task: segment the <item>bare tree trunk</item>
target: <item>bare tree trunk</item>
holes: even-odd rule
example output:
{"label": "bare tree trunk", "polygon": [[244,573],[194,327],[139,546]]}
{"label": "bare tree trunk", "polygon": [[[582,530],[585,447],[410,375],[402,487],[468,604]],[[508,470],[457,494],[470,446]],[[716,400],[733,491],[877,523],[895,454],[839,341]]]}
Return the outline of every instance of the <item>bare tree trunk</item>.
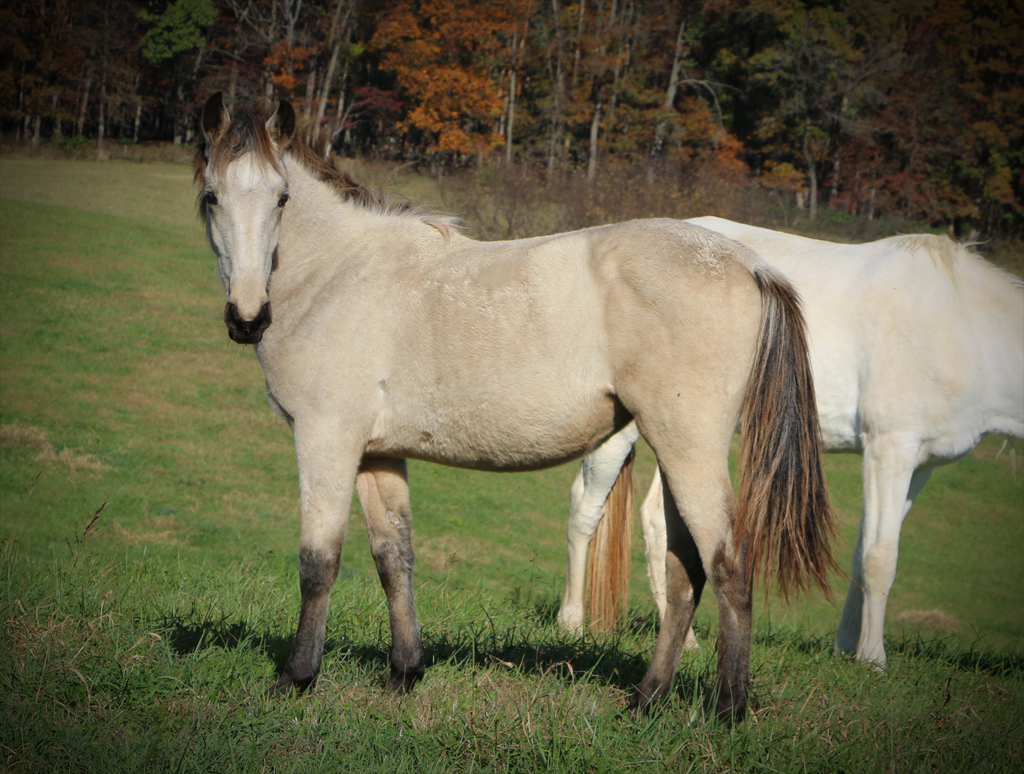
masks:
{"label": "bare tree trunk", "polygon": [[104,143],[106,131],[106,110],[105,112],[106,91],[105,76],[101,83],[99,98],[99,111],[97,141],[96,145],[97,157],[99,161],[104,151]]}
{"label": "bare tree trunk", "polygon": [[232,62],[229,79],[229,86],[226,106],[230,114],[233,113],[235,104],[237,88],[238,74],[238,64],[237,59],[232,58]]}
{"label": "bare tree trunk", "polygon": [[837,198],[840,178],[840,166],[841,162],[842,144],[836,149],[833,161],[832,178],[831,186],[830,190],[828,208],[832,209]]}
{"label": "bare tree trunk", "polygon": [[[327,39],[329,45],[333,43],[333,49],[320,93],[316,117],[316,124],[319,125],[323,120],[333,81],[334,72],[336,68],[343,40],[347,40],[349,32],[348,27],[354,3],[349,0],[338,0],[332,19],[332,24]],[[343,19],[341,15],[343,7],[345,11]]]}
{"label": "bare tree trunk", "polygon": [[[680,77],[683,44],[686,25],[686,16],[682,20],[677,34],[667,90],[665,100],[662,105],[662,109],[667,113],[672,110],[677,95]],[[657,124],[655,138],[651,150],[651,156],[656,156],[662,153],[668,121],[667,116]]]}
{"label": "bare tree trunk", "polygon": [[184,136],[184,87],[180,83],[177,87],[177,108],[175,112],[173,145],[177,146],[182,144]]}
{"label": "bare tree trunk", "polygon": [[[177,123],[175,134],[174,144],[179,146],[182,142],[189,143],[193,140],[193,125],[186,100],[185,83],[179,83],[177,89],[178,102],[177,109]],[[204,51],[201,47],[196,54],[191,73],[191,82],[195,82],[198,76]]]}
{"label": "bare tree trunk", "polygon": [[295,31],[297,22],[301,13],[302,5],[302,0],[277,0],[281,8],[281,12],[285,21],[285,41],[287,53],[285,66],[286,72],[291,77],[294,73],[294,67],[291,53],[294,45]]}
{"label": "bare tree trunk", "polygon": [[37,112],[34,117],[32,123],[33,128],[32,135],[31,146],[34,148],[38,148],[41,142],[41,130],[42,114]]}
{"label": "bare tree trunk", "polygon": [[340,41],[334,46],[325,76],[323,85],[320,92],[318,105],[315,122],[319,126],[324,116],[332,82],[333,77],[340,51],[341,44]]}
{"label": "bare tree trunk", "polygon": [[506,128],[506,161],[511,164],[513,152],[513,130],[515,114],[516,72],[513,67],[510,78],[510,87],[508,117]]}
{"label": "bare tree trunk", "polygon": [[597,166],[598,145],[599,127],[601,119],[602,109],[602,104],[599,98],[595,106],[593,117],[590,130],[590,136],[589,155],[587,177],[588,182],[592,182],[596,176]]}
{"label": "bare tree trunk", "polygon": [[555,90],[552,110],[550,139],[548,153],[547,173],[550,178],[554,170],[556,157],[561,140],[564,107],[566,99],[564,57],[564,46],[560,18],[560,10],[558,0],[552,0],[552,5],[555,28],[555,53],[554,74]]}
{"label": "bare tree trunk", "polygon": [[294,42],[295,28],[298,20],[301,14],[302,4],[302,0],[279,0],[281,6],[281,10],[285,20],[285,36],[286,44],[289,50],[292,48]]}
{"label": "bare tree trunk", "polygon": [[632,51],[632,40],[628,32],[628,29],[635,7],[631,2],[621,15],[621,36],[619,42],[619,49],[613,70],[612,93],[610,101],[606,127],[606,133],[612,130],[614,126],[618,89],[622,73],[628,66]]}
{"label": "bare tree trunk", "polygon": [[140,132],[143,105],[141,97],[137,101],[134,120],[133,135],[133,143],[138,145]]}
{"label": "bare tree trunk", "polygon": [[84,129],[92,82],[91,72],[86,78],[81,100],[76,128],[76,135],[84,135]]}
{"label": "bare tree trunk", "polygon": [[805,123],[805,127],[802,145],[802,151],[807,168],[808,181],[809,185],[808,196],[808,210],[810,219],[815,220],[817,213],[817,178],[816,167],[813,156],[810,149],[810,125],[809,121]]}
{"label": "bare tree trunk", "polygon": [[505,158],[507,163],[511,164],[513,153],[512,149],[514,128],[516,92],[517,86],[517,72],[516,68],[518,51],[520,42],[517,29],[513,35],[512,50],[510,66],[510,80],[508,104],[508,117],[505,128],[506,133],[505,152]]}
{"label": "bare tree trunk", "polygon": [[[595,34],[599,34],[598,53],[598,71],[589,73],[592,80],[592,95],[594,102],[594,110],[590,130],[587,176],[588,185],[595,179],[597,170],[598,142],[603,108],[603,85],[605,73],[604,65],[609,41],[605,35],[607,28],[601,31],[600,5],[595,15]],[[581,21],[577,38],[577,55],[579,52],[583,26],[582,22],[583,6],[581,1]],[[610,18],[614,18],[615,6],[613,1]]]}
{"label": "bare tree trunk", "polygon": [[303,116],[307,121],[313,114],[314,95],[317,79],[317,68],[312,66],[307,79],[306,92],[303,101]]}
{"label": "bare tree trunk", "polygon": [[63,138],[63,131],[61,118],[59,108],[59,91],[53,95],[52,102],[52,111],[54,118],[54,124],[52,134],[52,138],[56,140]]}
{"label": "bare tree trunk", "polygon": [[343,121],[346,111],[346,87],[349,68],[349,64],[347,60],[341,76],[341,84],[338,101],[336,108],[336,118],[339,123]]}
{"label": "bare tree trunk", "polygon": [[[24,115],[23,120],[19,120],[17,123],[16,138],[16,144],[20,146],[23,138],[23,124],[28,121],[28,116]],[[24,88],[19,85],[19,113],[24,114]],[[27,136],[27,127],[24,134]]]}
{"label": "bare tree trunk", "polygon": [[580,0],[580,7],[577,32],[575,42],[575,46],[572,75],[570,85],[570,90],[575,90],[578,81],[579,67],[581,56],[582,38],[584,26],[585,12],[585,0]]}

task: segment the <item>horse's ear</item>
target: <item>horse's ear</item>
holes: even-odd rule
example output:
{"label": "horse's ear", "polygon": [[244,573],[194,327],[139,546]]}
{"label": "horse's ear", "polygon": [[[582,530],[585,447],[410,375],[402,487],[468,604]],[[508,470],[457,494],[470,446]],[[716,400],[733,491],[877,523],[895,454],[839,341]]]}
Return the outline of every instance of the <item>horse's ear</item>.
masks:
{"label": "horse's ear", "polygon": [[222,94],[219,90],[208,99],[204,107],[202,117],[202,126],[205,137],[210,145],[215,144],[224,134],[228,128],[231,120],[230,115],[223,103]]}
{"label": "horse's ear", "polygon": [[277,110],[266,123],[266,127],[271,139],[279,150],[285,147],[294,133],[296,122],[295,112],[291,104],[285,100],[281,100]]}

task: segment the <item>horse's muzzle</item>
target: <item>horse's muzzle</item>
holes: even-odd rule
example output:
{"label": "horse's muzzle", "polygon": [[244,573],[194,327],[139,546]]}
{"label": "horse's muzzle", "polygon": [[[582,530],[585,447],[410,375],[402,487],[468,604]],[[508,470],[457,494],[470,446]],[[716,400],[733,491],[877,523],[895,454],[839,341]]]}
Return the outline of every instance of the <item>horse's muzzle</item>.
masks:
{"label": "horse's muzzle", "polygon": [[270,302],[268,301],[263,304],[255,318],[251,320],[245,320],[240,317],[236,305],[232,302],[228,302],[225,307],[224,320],[228,330],[229,336],[234,342],[242,344],[254,344],[260,342],[266,328],[270,326],[272,319]]}

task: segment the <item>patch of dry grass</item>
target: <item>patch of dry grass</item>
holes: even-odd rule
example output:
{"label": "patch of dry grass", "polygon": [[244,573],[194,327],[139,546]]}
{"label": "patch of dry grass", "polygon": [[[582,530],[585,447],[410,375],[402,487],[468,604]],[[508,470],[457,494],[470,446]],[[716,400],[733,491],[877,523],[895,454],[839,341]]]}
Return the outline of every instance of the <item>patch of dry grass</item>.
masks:
{"label": "patch of dry grass", "polygon": [[962,631],[962,626],[956,618],[941,609],[930,609],[928,610],[907,610],[897,616],[897,621],[913,629],[948,634],[954,634]]}
{"label": "patch of dry grass", "polygon": [[79,471],[83,470],[100,473],[110,470],[110,466],[105,464],[88,454],[77,454],[69,447],[62,448],[60,452],[56,452],[48,440],[47,432],[40,428],[14,423],[0,426],[0,445],[9,446],[24,446],[37,451],[36,461],[52,464],[60,464],[72,470]]}

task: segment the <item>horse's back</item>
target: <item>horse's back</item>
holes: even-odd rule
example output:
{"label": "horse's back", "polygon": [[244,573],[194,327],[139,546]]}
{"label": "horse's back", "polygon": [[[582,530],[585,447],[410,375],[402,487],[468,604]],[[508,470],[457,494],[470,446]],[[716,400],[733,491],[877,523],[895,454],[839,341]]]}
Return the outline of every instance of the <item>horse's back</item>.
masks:
{"label": "horse's back", "polygon": [[[808,324],[811,354],[823,433],[829,448],[859,449],[864,437],[891,436],[922,443],[922,463],[930,457],[952,458],[970,449],[984,432],[1007,432],[1010,425],[979,410],[979,406],[1001,406],[1009,402],[995,393],[1001,390],[1021,395],[1020,379],[1006,372],[1020,359],[1024,292],[992,267],[943,236],[893,237],[859,245],[831,243],[708,217],[694,221],[749,245],[792,280],[802,297]],[[1006,405],[995,413],[1013,413]]]}

